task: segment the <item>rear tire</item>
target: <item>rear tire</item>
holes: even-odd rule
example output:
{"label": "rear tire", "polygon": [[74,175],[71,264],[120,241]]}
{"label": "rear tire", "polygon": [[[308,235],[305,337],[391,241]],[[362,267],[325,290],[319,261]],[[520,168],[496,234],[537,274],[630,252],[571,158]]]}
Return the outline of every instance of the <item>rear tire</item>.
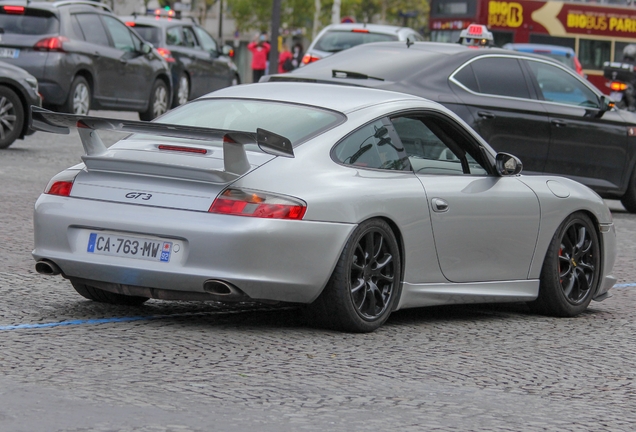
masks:
{"label": "rear tire", "polygon": [[149,121],[167,112],[168,108],[169,91],[167,86],[164,81],[158,78],[153,85],[150,97],[148,108],[145,112],[140,112],[139,115],[140,119],[144,121]]}
{"label": "rear tire", "polygon": [[593,223],[587,215],[579,212],[571,215],[560,225],[553,237],[545,257],[540,279],[540,289],[538,298],[528,304],[532,311],[551,316],[571,317],[582,313],[588,306],[599,285],[601,265],[601,254],[599,238]]}
{"label": "rear tire", "polygon": [[359,225],[351,235],[338,261],[335,269],[327,285],[319,297],[306,309],[309,321],[322,326],[348,332],[372,332],[381,326],[389,317],[399,296],[401,269],[401,260],[398,244],[389,225],[380,219],[371,219]]}
{"label": "rear tire", "polygon": [[188,102],[190,94],[190,85],[188,77],[185,73],[181,73],[178,82],[177,88],[175,92],[174,100],[172,106],[173,108],[184,104]]}
{"label": "rear tire", "polygon": [[138,306],[149,300],[146,297],[128,296],[103,290],[95,287],[77,282],[71,281],[73,287],[79,294],[86,298],[97,302],[118,305]]}
{"label": "rear tire", "polygon": [[636,213],[636,167],[632,172],[630,178],[627,190],[625,194],[621,198],[621,202],[627,211],[631,213]]}
{"label": "rear tire", "polygon": [[83,115],[87,115],[91,107],[91,90],[90,86],[85,78],[81,76],[76,76],[71,85],[67,101],[62,107],[62,111],[73,114]]}
{"label": "rear tire", "polygon": [[9,147],[20,135],[24,125],[25,117],[25,113],[23,105],[18,96],[14,91],[6,87],[0,87],[0,150]]}

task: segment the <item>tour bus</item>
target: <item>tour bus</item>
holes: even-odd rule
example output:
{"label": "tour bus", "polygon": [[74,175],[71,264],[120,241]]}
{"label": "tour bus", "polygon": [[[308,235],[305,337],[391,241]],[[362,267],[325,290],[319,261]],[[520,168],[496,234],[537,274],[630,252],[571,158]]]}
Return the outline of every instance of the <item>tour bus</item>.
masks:
{"label": "tour bus", "polygon": [[502,46],[507,43],[530,43],[566,46],[574,49],[588,79],[602,91],[606,93],[610,91],[607,82],[603,76],[603,62],[608,61],[621,61],[623,48],[630,43],[636,43],[636,3],[631,0],[598,0],[594,3],[585,1],[551,1],[529,0],[502,1],[498,0],[430,0],[430,20],[431,40],[439,42],[457,42],[461,31],[473,23],[484,24],[492,31],[496,46]]}

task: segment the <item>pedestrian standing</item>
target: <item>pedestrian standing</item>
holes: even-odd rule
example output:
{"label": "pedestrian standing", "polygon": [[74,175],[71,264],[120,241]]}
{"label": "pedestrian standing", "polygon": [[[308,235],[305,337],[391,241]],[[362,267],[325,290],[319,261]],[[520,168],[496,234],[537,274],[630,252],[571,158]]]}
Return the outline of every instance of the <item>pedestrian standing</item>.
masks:
{"label": "pedestrian standing", "polygon": [[294,69],[292,62],[293,56],[289,50],[287,44],[282,44],[282,48],[279,55],[278,68],[278,73],[285,73],[290,71]]}
{"label": "pedestrian standing", "polygon": [[304,54],[303,46],[300,42],[296,42],[298,43],[295,43],[292,49],[292,64],[294,68],[298,68],[302,63],[303,54]]}
{"label": "pedestrian standing", "polygon": [[266,38],[265,34],[260,34],[255,37],[253,41],[248,44],[247,48],[252,54],[252,60],[253,82],[257,83],[264,74],[267,67],[267,62],[270,49],[270,45],[266,42]]}

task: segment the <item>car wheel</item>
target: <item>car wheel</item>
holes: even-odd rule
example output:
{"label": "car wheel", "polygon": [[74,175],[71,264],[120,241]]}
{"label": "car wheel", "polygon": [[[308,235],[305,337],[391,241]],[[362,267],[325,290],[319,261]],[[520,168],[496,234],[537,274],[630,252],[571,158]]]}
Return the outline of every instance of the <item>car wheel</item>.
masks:
{"label": "car wheel", "polygon": [[82,115],[87,115],[89,112],[91,104],[91,90],[89,85],[85,78],[81,76],[77,76],[72,82],[68,98],[63,110],[68,113]]}
{"label": "car wheel", "polygon": [[130,296],[110,292],[88,285],[74,281],[71,281],[72,285],[77,292],[84,297],[91,300],[103,303],[122,305],[137,306],[142,304],[148,300],[146,297]]}
{"label": "car wheel", "polygon": [[601,253],[598,235],[590,218],[582,213],[573,213],[560,226],[552,239],[545,258],[540,278],[540,287],[538,299],[528,305],[535,311],[547,315],[566,317],[574,316],[584,311],[588,306],[599,284],[601,264]]}
{"label": "car wheel", "polygon": [[147,111],[139,113],[140,119],[145,121],[149,121],[165,113],[168,108],[168,95],[169,93],[167,85],[161,80],[156,80],[152,89]]}
{"label": "car wheel", "polygon": [[378,219],[372,219],[361,224],[355,229],[342,252],[335,269],[326,287],[316,301],[308,307],[309,319],[314,323],[343,331],[358,332],[371,332],[380,327],[388,318],[399,295],[401,268],[401,261],[399,248],[393,232],[387,223]]}
{"label": "car wheel", "polygon": [[186,74],[182,73],[179,78],[177,91],[173,105],[173,107],[179,106],[184,104],[188,102],[190,93],[190,86],[188,78]]}
{"label": "car wheel", "polygon": [[0,148],[7,148],[20,136],[25,120],[25,113],[24,108],[17,94],[11,89],[4,87],[0,87]]}

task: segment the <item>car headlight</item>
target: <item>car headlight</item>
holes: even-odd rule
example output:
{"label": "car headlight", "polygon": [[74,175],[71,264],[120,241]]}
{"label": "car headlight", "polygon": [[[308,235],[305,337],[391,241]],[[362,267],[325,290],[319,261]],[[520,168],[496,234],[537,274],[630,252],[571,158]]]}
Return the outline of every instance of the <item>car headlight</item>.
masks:
{"label": "car headlight", "polygon": [[24,79],[35,92],[36,93],[38,93],[38,82],[36,78],[31,76]]}

